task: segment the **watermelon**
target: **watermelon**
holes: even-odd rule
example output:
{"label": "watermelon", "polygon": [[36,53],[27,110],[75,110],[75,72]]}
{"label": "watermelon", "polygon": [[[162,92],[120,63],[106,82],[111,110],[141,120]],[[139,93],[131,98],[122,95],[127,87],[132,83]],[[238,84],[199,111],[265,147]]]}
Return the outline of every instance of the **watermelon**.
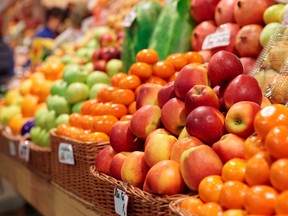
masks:
{"label": "watermelon", "polygon": [[148,48],[151,36],[156,25],[158,18],[159,14],[161,13],[162,7],[159,3],[152,1],[144,1],[139,3],[133,7],[129,15],[130,19],[126,24],[127,26],[125,29],[124,39],[122,47],[121,55],[121,59],[124,65],[124,71],[127,72],[132,64],[136,61],[136,53],[143,49]]}

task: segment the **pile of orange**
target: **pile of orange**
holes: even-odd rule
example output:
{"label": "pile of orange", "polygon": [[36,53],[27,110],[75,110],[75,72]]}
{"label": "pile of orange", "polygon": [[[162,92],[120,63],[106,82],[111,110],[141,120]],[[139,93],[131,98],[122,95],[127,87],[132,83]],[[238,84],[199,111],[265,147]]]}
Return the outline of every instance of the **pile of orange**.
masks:
{"label": "pile of orange", "polygon": [[[113,125],[118,121],[130,120],[132,116],[136,111],[136,99],[142,85],[149,83],[159,84],[163,86],[169,82],[174,80],[179,70],[186,65],[190,63],[197,64],[202,64],[204,61],[202,56],[197,52],[189,52],[182,54],[179,53],[168,56],[166,60],[160,62],[157,52],[151,49],[144,49],[137,53],[136,61],[130,68],[128,74],[121,72],[116,74],[111,77],[111,86],[104,87],[97,92],[97,98],[86,101],[81,105],[81,113],[79,114],[74,113],[70,115],[70,121],[69,125],[60,125],[57,129],[57,134],[84,141],[93,142],[96,140],[107,141],[107,136],[109,139],[109,133]],[[71,127],[74,129],[68,133],[63,130],[63,127]],[[90,133],[94,133],[93,137],[89,137]],[[95,133],[100,133],[98,138]],[[76,115],[78,120],[75,120]]]}
{"label": "pile of orange", "polygon": [[272,104],[260,110],[255,117],[254,122],[254,128],[256,133],[245,140],[245,159],[234,158],[223,165],[221,176],[209,176],[203,179],[198,188],[198,197],[187,197],[180,203],[180,207],[185,209],[192,214],[200,215],[224,215],[228,216],[235,215],[288,215],[288,120],[288,108],[283,105],[277,104]]}

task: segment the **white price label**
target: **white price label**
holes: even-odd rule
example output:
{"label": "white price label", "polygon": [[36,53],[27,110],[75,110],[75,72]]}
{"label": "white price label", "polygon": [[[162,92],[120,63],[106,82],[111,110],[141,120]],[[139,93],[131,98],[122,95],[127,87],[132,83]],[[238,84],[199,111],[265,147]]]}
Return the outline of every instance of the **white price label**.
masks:
{"label": "white price label", "polygon": [[115,211],[118,215],[123,216],[127,216],[128,201],[129,199],[128,195],[122,190],[116,187],[114,189],[114,199]]}
{"label": "white price label", "polygon": [[135,11],[133,9],[125,18],[122,23],[123,27],[127,28],[130,27],[136,18],[137,15]]}
{"label": "white price label", "polygon": [[11,156],[15,156],[16,154],[16,150],[15,143],[13,141],[9,141],[9,152]]}
{"label": "white price label", "polygon": [[211,49],[216,47],[220,47],[229,45],[230,41],[230,32],[228,31],[220,31],[207,35],[209,36],[206,36],[203,42],[202,47],[203,50]]}
{"label": "white price label", "polygon": [[18,150],[18,154],[20,158],[28,162],[29,160],[30,151],[29,147],[29,143],[27,141],[23,141],[19,143]]}
{"label": "white price label", "polygon": [[59,162],[64,164],[75,165],[73,150],[73,148],[71,144],[64,143],[60,143],[58,151],[58,156]]}

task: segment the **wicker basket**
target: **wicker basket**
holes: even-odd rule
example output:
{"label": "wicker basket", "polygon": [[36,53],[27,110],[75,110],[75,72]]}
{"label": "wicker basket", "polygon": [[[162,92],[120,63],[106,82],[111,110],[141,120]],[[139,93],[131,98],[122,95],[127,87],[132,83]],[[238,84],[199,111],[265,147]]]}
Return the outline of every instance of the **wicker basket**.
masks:
{"label": "wicker basket", "polygon": [[[93,177],[90,172],[90,166],[94,164],[94,159],[96,154],[105,147],[109,143],[86,143],[67,138],[68,137],[59,136],[53,131],[50,132],[51,154],[51,178],[54,183],[66,190],[69,191],[81,199],[89,203],[93,202],[92,201],[92,185]],[[72,145],[75,165],[64,164],[59,162],[58,157],[58,148],[61,143],[67,143]]]}
{"label": "wicker basket", "polygon": [[31,171],[43,178],[49,180],[51,179],[51,147],[42,147],[37,145],[30,141],[29,142],[30,157],[29,159],[28,168],[32,170]]}
{"label": "wicker basket", "polygon": [[180,198],[182,199],[175,200],[171,202],[170,201],[169,208],[171,212],[171,214],[179,216],[196,216],[188,212],[184,209],[179,206],[179,205],[182,201],[185,198]]}
{"label": "wicker basket", "polygon": [[93,201],[92,203],[101,214],[102,215],[115,215],[114,198],[114,188],[117,187],[121,189],[126,192],[129,197],[128,211],[128,215],[138,216],[149,215],[171,215],[169,207],[170,202],[177,200],[181,198],[187,197],[187,195],[181,194],[170,196],[159,196],[148,193],[138,188],[126,184],[122,181],[117,180],[114,178],[103,173],[99,173],[96,169],[95,166],[91,166],[90,170],[95,178],[93,183],[95,188],[93,196]]}

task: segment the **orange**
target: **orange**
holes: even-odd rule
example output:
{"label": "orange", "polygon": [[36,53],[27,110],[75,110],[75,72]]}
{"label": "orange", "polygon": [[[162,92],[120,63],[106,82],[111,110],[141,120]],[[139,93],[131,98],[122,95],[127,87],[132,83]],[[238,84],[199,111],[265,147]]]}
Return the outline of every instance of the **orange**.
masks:
{"label": "orange", "polygon": [[168,82],[176,81],[175,80],[176,78],[179,73],[180,72],[175,72],[173,75],[168,78]]}
{"label": "orange", "polygon": [[127,76],[127,74],[122,72],[118,73],[117,73],[112,76],[110,82],[111,80],[111,86],[116,87],[118,87],[120,82],[122,79],[123,78]]}
{"label": "orange", "polygon": [[81,122],[81,128],[85,130],[92,130],[94,125],[94,117],[90,115],[82,115]]}
{"label": "orange", "polygon": [[277,198],[276,201],[275,207],[275,211],[277,215],[288,215],[288,191],[283,191],[285,192],[280,193]]}
{"label": "orange", "polygon": [[104,115],[100,116],[95,116],[94,119],[93,131],[96,132],[102,132],[108,134],[109,134],[112,127],[118,120],[115,116],[111,115]]}
{"label": "orange", "polygon": [[[45,80],[39,88],[39,90],[37,94],[39,98],[39,102],[45,102],[48,95],[50,95],[50,89],[53,83],[53,81],[49,80]],[[33,89],[33,86],[32,87]]]}
{"label": "orange", "polygon": [[241,209],[230,209],[225,211],[224,211],[222,215],[220,216],[246,216],[246,212]]}
{"label": "orange", "polygon": [[24,117],[20,114],[19,114],[17,115],[16,115],[10,119],[8,126],[9,126],[13,134],[18,135],[22,134],[21,133],[21,130],[23,126],[26,122],[28,120],[27,116],[26,118]]}
{"label": "orange", "polygon": [[143,84],[142,84],[138,86],[134,91],[136,98],[138,94]]}
{"label": "orange", "polygon": [[173,53],[175,54],[171,54],[165,59],[172,63],[176,71],[180,71],[184,66],[188,64],[188,58],[185,54],[179,53]]}
{"label": "orange", "polygon": [[270,181],[273,187],[281,192],[287,190],[288,190],[288,158],[281,158],[283,159],[279,159],[273,162],[270,169]]}
{"label": "orange", "polygon": [[135,99],[136,97],[134,91],[133,91],[129,89],[117,89],[113,91],[111,95],[111,101],[114,103],[119,103],[127,106],[132,103]]}
{"label": "orange", "polygon": [[82,128],[74,127],[72,127],[74,126],[70,127],[69,132],[66,136],[72,138],[72,139],[81,140],[81,135],[82,137],[85,132]]}
{"label": "orange", "polygon": [[65,136],[67,132],[69,127],[70,127],[70,125],[66,123],[61,123],[63,124],[59,124],[56,129],[56,133],[61,136]]}
{"label": "orange", "polygon": [[274,215],[274,210],[278,193],[274,188],[266,185],[256,185],[249,188],[248,189],[246,193],[244,204],[245,210],[247,211],[250,216],[250,214],[263,215]]}
{"label": "orange", "polygon": [[107,108],[107,114],[112,115],[113,115],[118,118],[120,119],[123,116],[128,114],[128,110],[126,106],[122,104],[117,104],[118,103],[114,104],[110,104]]}
{"label": "orange", "polygon": [[137,76],[141,79],[145,79],[149,78],[152,74],[152,68],[149,64],[142,62],[137,62],[133,64],[132,64],[130,68],[129,69],[128,74],[132,75],[136,75]]}
{"label": "orange", "polygon": [[97,100],[100,102],[107,102],[111,101],[111,96],[113,91],[117,89],[118,89],[118,87],[108,86],[106,87],[104,87],[100,89],[99,90],[97,94]]}
{"label": "orange", "polygon": [[125,115],[120,118],[120,121],[130,121],[131,120],[133,115],[129,114],[127,115]]}
{"label": "orange", "polygon": [[267,149],[271,156],[278,159],[281,158],[288,158],[288,126],[286,125],[281,125],[273,127],[272,127],[267,134],[265,138],[265,144]]}
{"label": "orange", "polygon": [[141,80],[138,76],[134,75],[129,75],[125,77],[119,82],[119,88],[125,89],[129,89],[133,90],[137,88],[140,84],[141,86]]}
{"label": "orange", "polygon": [[72,113],[69,118],[69,124],[74,127],[82,128],[82,119],[83,115],[79,113]]}
{"label": "orange", "polygon": [[265,137],[268,132],[272,127],[280,125],[287,125],[288,127],[288,108],[281,104],[274,104],[267,106],[262,109],[255,115],[254,122],[254,128],[256,133],[262,137]]}
{"label": "orange", "polygon": [[223,184],[222,189],[220,193],[219,199],[219,203],[224,207],[228,209],[241,209],[244,205],[244,201],[247,189],[248,189],[248,187],[245,183],[238,181],[237,181],[231,180],[233,181],[228,181]]}
{"label": "orange", "polygon": [[246,160],[238,158],[235,158],[230,160],[225,163],[222,169],[222,173],[221,175],[223,180],[226,181],[233,180],[237,180],[243,182],[245,181],[246,163],[247,164]]}
{"label": "orange", "polygon": [[46,79],[51,80],[56,80],[61,78],[63,73],[64,65],[62,63],[54,62],[52,63],[46,63],[41,65],[40,71],[44,74]]}
{"label": "orange", "polygon": [[149,79],[145,80],[145,83],[148,83],[159,84],[163,86],[167,84],[168,82],[162,78],[155,76],[151,76]]}
{"label": "orange", "polygon": [[198,187],[198,194],[201,200],[202,200],[205,202],[218,202],[219,200],[220,192],[222,188],[223,182],[221,176],[216,175],[213,175],[203,178]]}
{"label": "orange", "polygon": [[264,184],[268,184],[269,182],[269,176],[271,161],[272,163],[270,156],[265,152],[260,152],[249,159],[246,166],[245,179],[248,184],[248,185],[252,186],[253,185]]}
{"label": "orange", "polygon": [[153,75],[164,79],[167,79],[172,76],[175,72],[175,71],[174,67],[172,63],[166,60],[162,61],[160,61],[156,63],[152,66]]}
{"label": "orange", "polygon": [[81,113],[84,115],[91,115],[92,113],[92,106],[98,103],[97,99],[89,99],[91,100],[84,101],[81,107]]}
{"label": "orange", "polygon": [[33,117],[36,111],[39,100],[39,97],[31,94],[26,94],[23,98],[21,105],[21,109],[22,111],[23,117]]}
{"label": "orange", "polygon": [[244,151],[245,159],[249,159],[259,152],[263,151],[267,150],[266,149],[263,137],[260,136],[256,134],[252,134],[247,138],[246,139],[244,143]]}
{"label": "orange", "polygon": [[190,196],[186,198],[185,198],[180,202],[179,207],[184,209],[188,212],[192,214],[198,215],[199,214],[200,206],[204,205],[203,204],[203,202],[198,198],[194,196]]}
{"label": "orange", "polygon": [[134,114],[136,111],[136,101],[133,101],[130,105],[129,103],[128,110],[129,114]]}
{"label": "orange", "polygon": [[100,132],[94,132],[90,133],[86,135],[81,137],[81,141],[86,142],[92,142],[96,143],[101,142],[107,142],[109,141],[109,137],[106,133]]}
{"label": "orange", "polygon": [[204,63],[204,59],[202,55],[195,51],[190,51],[183,54],[187,57],[188,60],[188,63],[200,63],[200,64]]}
{"label": "orange", "polygon": [[198,216],[221,216],[223,212],[222,208],[219,203],[213,202],[210,202],[206,203],[200,206],[200,208]]}
{"label": "orange", "polygon": [[155,50],[151,49],[142,49],[144,50],[140,50],[136,55],[136,61],[139,62],[143,62],[149,64],[153,64],[157,62],[159,58],[158,54]]}

